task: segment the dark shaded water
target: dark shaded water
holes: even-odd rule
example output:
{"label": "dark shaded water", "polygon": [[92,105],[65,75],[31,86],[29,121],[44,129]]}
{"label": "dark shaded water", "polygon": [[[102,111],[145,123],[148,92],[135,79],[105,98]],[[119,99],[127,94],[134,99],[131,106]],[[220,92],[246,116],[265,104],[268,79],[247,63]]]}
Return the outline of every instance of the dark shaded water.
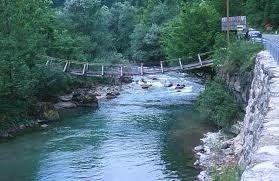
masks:
{"label": "dark shaded water", "polygon": [[[197,114],[192,109],[192,103],[203,87],[192,79],[165,76],[153,82],[153,87],[148,90],[141,89],[139,85],[135,84],[128,86],[117,99],[106,101],[101,101],[99,110],[93,111],[86,110],[73,112],[64,116],[63,121],[51,125],[47,129],[23,135],[7,142],[0,144],[0,181],[7,181],[17,180],[21,181],[36,180],[49,181],[80,180],[129,181],[181,180],[196,180],[199,171],[192,166],[195,160],[192,152],[193,147],[199,144],[199,140],[203,133],[211,129],[207,124],[200,121]],[[167,79],[186,84],[186,88],[181,92],[177,92],[172,88],[164,88],[161,83]]]}

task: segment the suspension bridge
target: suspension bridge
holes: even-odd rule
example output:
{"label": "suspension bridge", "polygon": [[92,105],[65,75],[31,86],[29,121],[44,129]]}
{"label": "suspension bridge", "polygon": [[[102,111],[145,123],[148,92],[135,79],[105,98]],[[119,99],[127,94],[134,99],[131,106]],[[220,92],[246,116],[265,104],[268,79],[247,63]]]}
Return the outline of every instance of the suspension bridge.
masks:
{"label": "suspension bridge", "polygon": [[[169,60],[174,64],[173,62],[177,62],[177,66],[168,66],[166,61],[162,61],[158,62],[158,66],[151,66],[153,67],[147,66],[142,63],[140,65],[134,64],[104,64],[96,63],[82,62],[51,57],[47,56],[46,59],[46,66],[55,66],[60,65],[62,72],[69,72],[70,74],[78,76],[97,77],[105,76],[110,77],[128,77],[138,75],[162,74],[167,72],[184,71],[198,69],[209,66],[213,65],[213,60],[211,60],[209,56],[211,52],[199,54],[195,57],[181,58]],[[190,58],[193,63],[184,63],[185,61],[189,62]]]}

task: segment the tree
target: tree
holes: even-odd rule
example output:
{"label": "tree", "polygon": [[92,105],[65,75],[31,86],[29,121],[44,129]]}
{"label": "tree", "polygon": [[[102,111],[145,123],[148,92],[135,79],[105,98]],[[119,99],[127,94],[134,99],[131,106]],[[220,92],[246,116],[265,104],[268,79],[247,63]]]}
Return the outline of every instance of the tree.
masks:
{"label": "tree", "polygon": [[146,34],[148,30],[148,27],[142,23],[136,25],[134,30],[132,34],[131,35],[131,51],[132,59],[138,62],[143,62],[146,58],[145,51],[144,53],[143,47],[144,49],[144,44],[143,39],[144,39]]}
{"label": "tree", "polygon": [[247,0],[245,8],[248,16],[248,20],[251,25],[258,27],[262,27],[267,24],[271,24],[276,28],[278,28],[279,16],[278,10],[279,6],[279,2],[276,0],[265,0],[261,1],[251,0]]}
{"label": "tree", "polygon": [[164,56],[161,50],[160,37],[161,31],[159,26],[153,23],[151,27],[150,27],[140,23],[136,27],[132,35],[131,36],[132,41],[131,42],[131,47],[132,59],[138,62],[151,63],[157,63],[164,58]]}
{"label": "tree", "polygon": [[114,4],[110,10],[110,15],[109,28],[110,32],[112,35],[113,39],[113,43],[117,51],[117,52],[128,55],[128,51],[129,49],[130,39],[129,35],[133,32],[135,24],[136,24],[136,11],[135,7],[131,6],[129,2],[119,3],[121,2]]}
{"label": "tree", "polygon": [[27,109],[32,101],[34,95],[34,91],[36,87],[36,77],[33,76],[39,55],[43,55],[47,47],[49,38],[52,31],[49,25],[52,23],[54,13],[50,8],[51,4],[46,0],[23,0],[19,1],[15,0],[4,0],[0,2],[0,66],[0,102],[6,107],[0,106],[0,125],[4,125],[7,124],[4,120],[21,117],[27,115]]}
{"label": "tree", "polygon": [[151,15],[151,19],[152,23],[154,23],[158,25],[160,25],[164,23],[170,18],[170,14],[169,9],[167,5],[162,3],[159,3],[158,5],[154,7],[152,12]]}
{"label": "tree", "polygon": [[108,26],[110,14],[109,9],[105,6],[101,7],[101,2],[98,0],[67,0],[65,6],[65,18],[68,18],[68,25],[70,30],[76,35],[86,36],[89,37],[91,44],[94,49],[91,48],[90,52],[87,53],[91,56],[86,60],[92,60],[96,58],[104,55],[108,52],[113,50],[112,38],[110,32],[109,34]]}
{"label": "tree", "polygon": [[215,35],[219,30],[219,15],[214,8],[206,3],[202,3],[198,5],[185,5],[182,9],[181,13],[177,17],[171,21],[164,27],[163,31],[162,40],[164,47],[166,53],[169,58],[175,58],[189,56],[194,56],[199,53],[203,53],[211,50],[214,44]]}
{"label": "tree", "polygon": [[[246,0],[230,0],[229,9],[230,16],[244,16],[245,14],[245,6]],[[209,2],[217,11],[222,17],[226,17],[227,4],[227,0],[208,0]]]}
{"label": "tree", "polygon": [[215,79],[207,83],[205,90],[200,95],[196,104],[197,109],[200,111],[201,115],[213,122],[216,125],[220,127],[226,127],[230,126],[235,123],[236,119],[240,116],[241,111],[240,107],[237,103],[236,99],[231,90],[227,87],[225,82],[222,78],[216,77]]}

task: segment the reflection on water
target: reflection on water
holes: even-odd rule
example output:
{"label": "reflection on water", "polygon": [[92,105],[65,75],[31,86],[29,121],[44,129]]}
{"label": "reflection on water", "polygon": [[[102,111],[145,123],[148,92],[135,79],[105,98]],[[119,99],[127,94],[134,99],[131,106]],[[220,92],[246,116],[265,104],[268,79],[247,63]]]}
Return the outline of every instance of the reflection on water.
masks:
{"label": "reflection on water", "polygon": [[[63,180],[82,180],[133,181],[174,180],[194,180],[199,171],[192,167],[194,161],[192,148],[199,143],[199,139],[203,133],[211,129],[207,124],[200,121],[197,113],[192,110],[192,103],[203,87],[193,79],[180,77],[176,74],[172,76],[166,76],[157,77],[156,80],[148,79],[146,80],[154,86],[147,90],[143,90],[137,82],[127,86],[117,99],[101,101],[99,110],[93,111],[86,110],[73,112],[64,116],[63,121],[53,124],[46,130],[30,133],[5,143],[0,144],[0,180],[40,180],[44,181]],[[177,92],[174,87],[167,88],[163,87],[165,80],[187,85],[181,92]],[[135,80],[140,80],[140,77],[135,77]]]}

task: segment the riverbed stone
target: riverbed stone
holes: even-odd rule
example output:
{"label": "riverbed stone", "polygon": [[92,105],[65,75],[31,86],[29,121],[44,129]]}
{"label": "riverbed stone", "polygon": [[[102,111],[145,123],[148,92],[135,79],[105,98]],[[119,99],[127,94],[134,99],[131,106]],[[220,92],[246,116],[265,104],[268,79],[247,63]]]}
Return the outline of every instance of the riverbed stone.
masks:
{"label": "riverbed stone", "polygon": [[66,95],[58,96],[58,98],[60,101],[67,102],[71,101],[73,97],[73,94],[70,94]]}
{"label": "riverbed stone", "polygon": [[98,105],[98,100],[96,96],[95,92],[89,89],[78,89],[74,92],[72,100],[75,104],[79,106],[88,107],[97,107]]}
{"label": "riverbed stone", "polygon": [[43,128],[47,128],[49,126],[46,124],[42,124],[41,127]]}
{"label": "riverbed stone", "polygon": [[49,121],[54,121],[59,120],[60,117],[58,112],[57,110],[51,102],[39,102],[38,104],[37,102],[35,113],[39,119]]}
{"label": "riverbed stone", "polygon": [[71,102],[59,102],[55,104],[54,103],[54,107],[57,109],[65,109],[76,108],[77,106],[75,103]]}

